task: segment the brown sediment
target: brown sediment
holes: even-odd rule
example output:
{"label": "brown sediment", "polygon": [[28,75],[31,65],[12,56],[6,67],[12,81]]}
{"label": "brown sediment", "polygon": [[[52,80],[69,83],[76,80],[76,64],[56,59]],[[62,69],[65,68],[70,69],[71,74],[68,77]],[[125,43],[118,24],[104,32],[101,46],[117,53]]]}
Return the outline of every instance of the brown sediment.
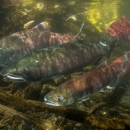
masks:
{"label": "brown sediment", "polygon": [[23,120],[29,122],[38,126],[42,128],[42,130],[46,130],[44,126],[43,128],[43,126],[40,122],[39,124],[39,121],[30,116],[28,116],[25,114],[17,111],[12,108],[10,108],[6,106],[0,104],[0,115],[1,115],[5,116],[2,118],[8,118],[9,120],[9,121],[7,124],[7,125],[5,125],[1,123],[0,124],[0,129],[3,128],[8,125],[9,122],[10,124],[14,118],[17,120]]}
{"label": "brown sediment", "polygon": [[30,111],[35,112],[40,112],[40,111],[49,113],[53,113],[75,121],[80,122],[87,126],[88,127],[97,127],[105,129],[111,128],[112,129],[125,129],[126,126],[130,126],[130,120],[128,119],[110,118],[112,119],[97,116],[91,115],[93,114],[87,114],[89,113],[80,110],[76,110],[71,108],[63,107],[57,107],[49,106],[42,102],[26,100],[20,98],[7,93],[2,90],[0,90],[0,101],[12,106],[16,109],[22,112]]}
{"label": "brown sediment", "polygon": [[[0,101],[5,103],[6,104],[16,107],[14,108],[20,111],[25,112],[29,110],[33,112],[37,112],[42,111],[50,113],[50,112],[53,113],[54,113],[67,118],[72,120],[76,120],[75,119],[79,122],[80,122],[84,121],[85,117],[84,119],[84,114],[88,114],[87,113],[82,111],[74,110],[70,108],[64,107],[55,107],[46,105],[44,102],[40,102],[36,101],[26,100],[13,95],[7,93],[2,90],[0,92]],[[78,118],[79,117],[81,118]]]}
{"label": "brown sediment", "polygon": [[107,104],[105,102],[101,102],[99,103],[98,103],[93,106],[88,110],[87,111],[88,114],[92,114],[96,109],[98,109],[103,106]]}

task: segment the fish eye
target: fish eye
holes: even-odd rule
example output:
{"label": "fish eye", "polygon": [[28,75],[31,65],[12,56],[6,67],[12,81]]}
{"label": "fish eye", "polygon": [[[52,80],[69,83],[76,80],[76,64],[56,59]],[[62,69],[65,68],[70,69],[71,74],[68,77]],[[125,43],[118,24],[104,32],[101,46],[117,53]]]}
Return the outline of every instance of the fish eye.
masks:
{"label": "fish eye", "polygon": [[22,73],[26,73],[28,70],[28,68],[22,68],[21,71]]}
{"label": "fish eye", "polygon": [[58,103],[61,99],[61,97],[59,95],[57,98]]}

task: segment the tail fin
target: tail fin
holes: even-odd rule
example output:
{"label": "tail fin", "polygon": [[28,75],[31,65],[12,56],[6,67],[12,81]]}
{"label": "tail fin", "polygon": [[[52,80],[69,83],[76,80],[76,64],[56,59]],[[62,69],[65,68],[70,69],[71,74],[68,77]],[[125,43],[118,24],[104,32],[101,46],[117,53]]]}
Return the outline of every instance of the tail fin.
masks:
{"label": "tail fin", "polygon": [[100,43],[100,44],[109,46],[110,48],[110,49],[118,45],[126,42],[130,42],[130,38],[129,40],[130,34],[130,22],[126,20],[124,16],[122,16],[122,18],[112,23],[108,29],[107,28],[106,34],[105,36],[101,38]]}

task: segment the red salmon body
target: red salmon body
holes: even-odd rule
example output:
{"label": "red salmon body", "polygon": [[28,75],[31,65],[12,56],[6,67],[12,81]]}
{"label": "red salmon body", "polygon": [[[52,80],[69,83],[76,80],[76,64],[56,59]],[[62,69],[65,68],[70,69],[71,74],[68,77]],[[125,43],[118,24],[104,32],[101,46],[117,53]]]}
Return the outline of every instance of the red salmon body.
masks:
{"label": "red salmon body", "polygon": [[57,88],[46,95],[44,99],[45,102],[50,105],[60,106],[65,105],[69,105],[77,101],[81,101],[86,99],[90,97],[91,95],[110,84],[116,77],[119,73],[123,73],[123,69],[128,69],[124,67],[126,67],[126,64],[129,64],[130,67],[130,54],[127,54],[118,58],[112,63],[109,65],[105,62],[100,65],[91,71],[89,72],[72,79],[62,84]]}

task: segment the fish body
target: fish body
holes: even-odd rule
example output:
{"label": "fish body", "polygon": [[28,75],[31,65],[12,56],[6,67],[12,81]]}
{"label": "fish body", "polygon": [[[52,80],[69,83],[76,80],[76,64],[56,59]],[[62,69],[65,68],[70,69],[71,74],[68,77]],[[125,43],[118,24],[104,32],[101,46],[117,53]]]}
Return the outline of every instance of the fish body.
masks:
{"label": "fish body", "polygon": [[105,46],[99,43],[100,44],[88,44],[84,42],[70,42],[72,43],[54,46],[41,50],[30,55],[24,57],[20,59],[6,67],[1,71],[1,75],[3,75],[5,80],[10,80],[14,82],[24,82],[33,81],[44,80],[53,76],[62,75],[69,73],[76,69],[76,68],[83,67],[90,64],[95,62],[104,56],[109,55],[110,51],[111,51],[109,47],[107,45]]}
{"label": "fish body", "polygon": [[129,53],[128,51],[127,57],[127,61],[124,65],[123,68],[126,68],[122,70],[124,71],[122,71],[118,74],[116,79],[113,81],[115,82],[113,82],[108,86],[107,87],[111,89],[113,89],[125,83],[125,80],[126,82],[129,77],[130,79],[130,59],[129,61],[130,57]]}
{"label": "fish body", "polygon": [[[53,90],[44,97],[44,100],[47,104],[57,106],[63,106],[70,105],[75,102],[80,102],[89,98],[96,92],[98,92],[98,91],[112,82],[120,72],[123,73],[122,68],[123,70],[122,66],[124,66],[124,56],[121,56],[112,63],[109,65],[105,62],[97,67],[91,71],[79,76],[72,79],[62,84],[54,90]],[[128,56],[128,62],[125,63],[130,66],[130,53]]]}
{"label": "fish body", "polygon": [[5,37],[0,40],[0,66],[3,67],[20,58],[26,55],[30,54],[35,51],[48,47],[59,44],[69,43],[68,42],[75,39],[78,40],[79,37],[77,36],[72,36],[64,34],[54,33],[55,32],[50,32],[47,26],[44,22],[43,22],[30,29],[19,32],[18,32],[11,34],[10,35]]}
{"label": "fish body", "polygon": [[106,34],[110,34],[111,35],[117,39],[117,44],[122,44],[123,43],[130,42],[130,22],[126,20],[125,16],[123,16],[118,20],[117,20],[111,24],[109,28],[107,29]]}

